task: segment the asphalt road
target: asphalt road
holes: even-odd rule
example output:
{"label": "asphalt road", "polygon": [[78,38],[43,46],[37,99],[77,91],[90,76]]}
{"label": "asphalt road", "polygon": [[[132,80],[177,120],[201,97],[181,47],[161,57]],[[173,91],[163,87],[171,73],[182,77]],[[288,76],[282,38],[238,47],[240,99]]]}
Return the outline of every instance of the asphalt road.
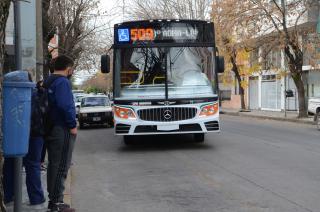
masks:
{"label": "asphalt road", "polygon": [[193,143],[190,136],[160,136],[144,137],[135,145],[127,148],[122,141],[122,137],[114,137],[112,129],[88,129],[79,131],[78,138],[74,154],[72,173],[72,204],[80,212],[163,212],[170,211],[174,212],[187,211],[232,212],[312,212],[320,211],[320,132],[310,125],[253,119],[249,118],[228,116],[224,115],[222,119],[222,133],[208,135],[204,144]]}

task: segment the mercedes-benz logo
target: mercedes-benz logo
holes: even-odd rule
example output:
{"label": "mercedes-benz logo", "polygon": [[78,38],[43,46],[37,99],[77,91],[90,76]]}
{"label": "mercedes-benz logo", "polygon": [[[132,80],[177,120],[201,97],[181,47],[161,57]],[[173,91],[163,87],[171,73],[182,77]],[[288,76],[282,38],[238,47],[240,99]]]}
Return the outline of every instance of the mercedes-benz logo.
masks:
{"label": "mercedes-benz logo", "polygon": [[167,120],[171,119],[172,118],[172,114],[171,110],[165,110],[163,113],[164,118]]}

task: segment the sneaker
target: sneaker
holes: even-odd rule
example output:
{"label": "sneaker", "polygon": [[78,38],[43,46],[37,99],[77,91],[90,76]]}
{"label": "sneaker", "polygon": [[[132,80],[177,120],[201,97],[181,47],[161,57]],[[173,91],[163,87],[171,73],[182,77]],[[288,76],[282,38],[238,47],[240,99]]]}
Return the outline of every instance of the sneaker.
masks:
{"label": "sneaker", "polygon": [[73,212],[77,211],[73,208],[66,208],[62,209],[48,209],[47,212]]}
{"label": "sneaker", "polygon": [[70,205],[67,204],[62,202],[54,203],[49,202],[48,208],[47,212],[73,212],[76,210],[72,208],[71,209]]}
{"label": "sneaker", "polygon": [[41,167],[41,171],[46,171],[47,169],[46,165],[43,163],[42,162],[40,169]]}

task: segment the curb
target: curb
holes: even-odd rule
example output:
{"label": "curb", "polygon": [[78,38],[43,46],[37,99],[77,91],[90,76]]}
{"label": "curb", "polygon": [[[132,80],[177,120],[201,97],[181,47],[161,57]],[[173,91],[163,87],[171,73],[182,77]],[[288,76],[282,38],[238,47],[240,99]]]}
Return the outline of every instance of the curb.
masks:
{"label": "curb", "polygon": [[233,116],[250,117],[258,119],[264,119],[280,121],[291,122],[296,123],[300,123],[305,124],[314,125],[314,123],[313,121],[305,120],[290,118],[278,117],[274,117],[259,115],[249,115],[245,113],[247,112],[237,112],[225,111],[221,111],[220,114],[230,115]]}

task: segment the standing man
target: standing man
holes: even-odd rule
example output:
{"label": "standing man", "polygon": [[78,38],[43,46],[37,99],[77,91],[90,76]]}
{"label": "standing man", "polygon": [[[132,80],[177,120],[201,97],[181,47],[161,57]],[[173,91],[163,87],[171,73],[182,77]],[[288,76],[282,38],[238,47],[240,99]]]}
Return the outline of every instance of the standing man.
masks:
{"label": "standing man", "polygon": [[71,88],[71,84],[69,80],[73,73],[73,69],[74,63],[72,59],[66,56],[62,55],[56,58],[53,65],[54,71],[46,81],[43,86],[47,89],[48,94],[49,112],[50,128],[48,131],[46,138],[48,157],[47,182],[49,197],[48,211],[54,212],[58,211],[69,212],[76,211],[63,202],[63,193],[65,188],[64,185],[71,162],[72,154],[77,133],[76,112]]}

